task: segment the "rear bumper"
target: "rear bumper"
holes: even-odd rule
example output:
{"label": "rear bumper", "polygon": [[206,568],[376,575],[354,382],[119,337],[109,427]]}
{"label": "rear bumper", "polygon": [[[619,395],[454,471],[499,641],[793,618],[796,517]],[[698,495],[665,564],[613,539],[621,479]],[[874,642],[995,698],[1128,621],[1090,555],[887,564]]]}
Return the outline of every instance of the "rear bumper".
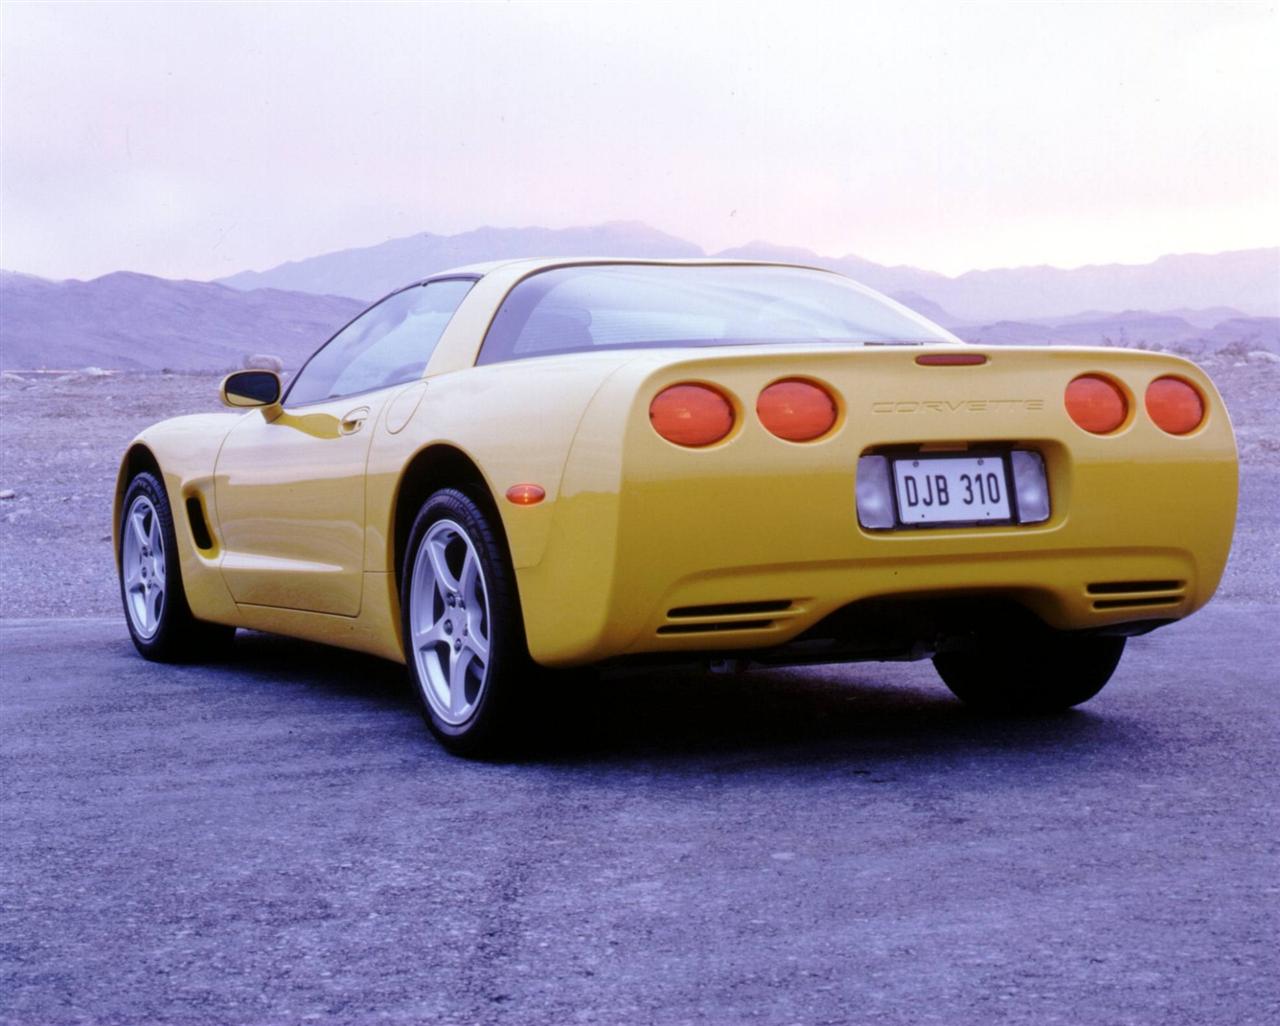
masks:
{"label": "rear bumper", "polygon": [[[1058,404],[1046,402],[1004,411],[996,418],[877,416],[885,403],[874,394],[842,411],[840,427],[823,441],[798,446],[772,438],[748,416],[730,441],[704,450],[682,450],[656,437],[636,397],[668,383],[661,378],[633,388],[623,419],[607,401],[589,410],[556,499],[552,532],[542,560],[517,572],[531,653],[544,665],[572,665],[643,654],[763,650],[787,644],[855,602],[970,597],[1013,602],[1055,629],[1084,630],[1185,617],[1207,602],[1218,585],[1229,551],[1236,509],[1237,465],[1230,423],[1212,385],[1200,375],[1212,412],[1197,437],[1173,438],[1138,418],[1115,437],[1090,437],[1070,423]],[[1051,519],[1038,525],[869,531],[858,526],[854,475],[859,454],[904,445],[1034,448],[1045,456],[1052,501]],[[751,396],[777,372],[738,363],[706,376],[740,396]],[[1151,354],[1135,354],[1133,391],[1162,369]],[[957,376],[942,381],[962,396],[974,386]]]}
{"label": "rear bumper", "polygon": [[[1132,545],[1098,545],[1076,550],[1052,547],[984,552],[973,550],[945,554],[897,554],[806,563],[705,566],[681,576],[675,567],[650,565],[638,570],[627,559],[614,575],[629,582],[594,601],[550,603],[555,623],[535,615],[529,639],[534,658],[547,665],[570,665],[644,653],[748,650],[784,645],[847,606],[869,599],[965,597],[1011,599],[1053,628],[1068,630],[1098,629],[1134,621],[1181,619],[1205,604],[1215,588],[1222,566],[1187,547]],[[535,596],[548,577],[546,567],[522,572],[522,593]]]}
{"label": "rear bumper", "polygon": [[[823,567],[793,567],[783,571],[746,567],[706,574],[695,581],[680,581],[648,616],[645,629],[629,640],[625,654],[662,650],[766,647],[786,643],[847,606],[872,600],[962,597],[1007,599],[1031,612],[1051,627],[1069,630],[1097,629],[1134,620],[1179,619],[1199,606],[1194,562],[1186,552],[1121,549],[1093,549],[1082,552],[1047,551],[985,558],[969,556],[851,560]],[[739,600],[745,608],[690,601],[718,595],[774,595],[771,599]]]}

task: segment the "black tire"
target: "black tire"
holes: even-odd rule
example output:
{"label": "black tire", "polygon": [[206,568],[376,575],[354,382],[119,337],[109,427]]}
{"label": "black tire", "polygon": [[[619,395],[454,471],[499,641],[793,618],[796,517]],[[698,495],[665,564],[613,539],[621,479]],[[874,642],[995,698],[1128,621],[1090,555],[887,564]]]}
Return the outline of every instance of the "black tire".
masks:
{"label": "black tire", "polygon": [[[188,662],[207,658],[223,653],[235,633],[236,628],[197,620],[192,614],[183,587],[173,515],[163,485],[152,473],[142,471],[130,481],[122,505],[118,551],[120,592],[127,626],[134,644],[140,654],[150,660],[164,662]],[[154,612],[155,624],[144,624],[140,618],[134,590],[126,586],[127,571],[126,556],[132,543],[126,533],[132,530],[130,518],[136,503],[148,530],[153,526],[161,542],[162,574],[153,574],[152,579],[162,578],[159,600],[149,603],[148,608]],[[140,498],[149,504],[149,510],[140,502]]]}
{"label": "black tire", "polygon": [[1098,694],[1111,678],[1124,651],[1126,638],[1046,631],[1012,643],[1007,639],[982,643],[976,648],[936,654],[933,664],[946,686],[965,703],[990,712],[1017,713],[1046,713],[1062,711],[1085,702]]}
{"label": "black tire", "polygon": [[[432,494],[421,508],[411,528],[403,561],[400,587],[402,627],[407,667],[426,723],[438,740],[451,752],[470,757],[495,757],[510,754],[527,686],[536,669],[528,654],[514,573],[497,519],[461,490],[445,488]],[[463,581],[468,541],[481,569],[480,584],[487,607],[482,618],[486,629],[472,631],[475,637],[487,632],[487,652],[482,671],[475,671],[463,689],[465,696],[456,710],[449,708],[438,687],[444,677],[453,682],[454,661],[463,654],[463,621],[470,627],[478,613],[475,603],[464,613],[457,607],[445,614],[446,597],[435,588],[436,574],[426,566],[415,595],[415,574],[422,559],[429,560],[423,543],[430,533],[434,539],[453,538],[445,548],[450,560],[461,561],[449,567]],[[428,633],[418,637],[435,637],[421,645],[415,643],[414,623]],[[445,635],[448,616],[459,620]],[[466,599],[461,584],[454,597]],[[473,654],[472,668],[480,658]],[[459,530],[467,542],[457,537]]]}

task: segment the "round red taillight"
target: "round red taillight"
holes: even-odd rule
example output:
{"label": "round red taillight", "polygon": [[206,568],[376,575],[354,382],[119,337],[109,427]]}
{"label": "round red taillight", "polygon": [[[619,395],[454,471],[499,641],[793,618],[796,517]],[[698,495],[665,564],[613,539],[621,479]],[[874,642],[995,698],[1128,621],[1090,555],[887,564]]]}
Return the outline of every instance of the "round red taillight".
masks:
{"label": "round red taillight", "polygon": [[663,390],[651,401],[649,412],[651,422],[657,434],[672,443],[688,447],[698,447],[710,445],[725,438],[733,428],[735,418],[732,404],[722,393],[709,386],[688,383],[671,386]]}
{"label": "round red taillight", "polygon": [[1072,420],[1080,427],[1089,432],[1097,434],[1108,434],[1119,428],[1128,417],[1128,401],[1124,392],[1118,385],[1103,377],[1095,375],[1085,375],[1076,378],[1068,385],[1065,394],[1065,407]]}
{"label": "round red taillight", "polygon": [[812,382],[800,379],[786,379],[767,386],[758,397],[756,407],[758,417],[766,429],[779,438],[795,442],[811,441],[827,434],[835,426],[838,411],[835,400],[826,389]]}
{"label": "round red taillight", "polygon": [[1155,380],[1148,386],[1145,396],[1146,409],[1153,422],[1165,432],[1176,435],[1187,434],[1199,427],[1205,416],[1204,400],[1197,389],[1182,379],[1171,377],[1163,377]]}

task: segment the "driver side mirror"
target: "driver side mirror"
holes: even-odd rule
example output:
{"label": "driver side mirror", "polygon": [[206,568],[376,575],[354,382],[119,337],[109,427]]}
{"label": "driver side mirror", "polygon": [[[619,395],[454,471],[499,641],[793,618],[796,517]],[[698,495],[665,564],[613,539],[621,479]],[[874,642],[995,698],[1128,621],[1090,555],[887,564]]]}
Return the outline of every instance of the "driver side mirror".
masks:
{"label": "driver side mirror", "polygon": [[265,407],[277,404],[281,398],[282,389],[280,377],[273,371],[263,370],[244,370],[227,375],[220,384],[220,397],[223,404],[233,408]]}

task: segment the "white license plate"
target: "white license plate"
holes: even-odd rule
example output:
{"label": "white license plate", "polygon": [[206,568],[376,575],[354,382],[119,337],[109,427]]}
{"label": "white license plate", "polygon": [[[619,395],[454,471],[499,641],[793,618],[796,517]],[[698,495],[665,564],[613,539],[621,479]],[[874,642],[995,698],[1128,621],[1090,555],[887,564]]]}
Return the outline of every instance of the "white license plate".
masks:
{"label": "white license plate", "polygon": [[1010,520],[1012,516],[1007,485],[1008,479],[1003,456],[895,459],[893,464],[899,519],[902,524],[973,523]]}

